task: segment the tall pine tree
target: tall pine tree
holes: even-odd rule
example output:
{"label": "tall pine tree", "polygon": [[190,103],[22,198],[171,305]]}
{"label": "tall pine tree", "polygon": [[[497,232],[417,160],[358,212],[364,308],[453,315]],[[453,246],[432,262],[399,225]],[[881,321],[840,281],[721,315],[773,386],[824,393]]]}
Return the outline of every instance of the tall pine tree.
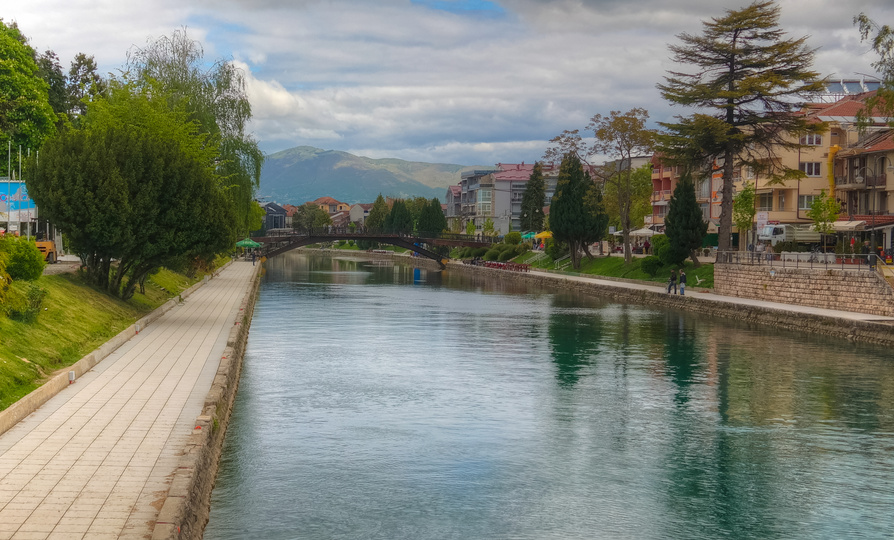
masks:
{"label": "tall pine tree", "polygon": [[543,208],[545,205],[545,183],[543,175],[541,162],[536,162],[523,194],[521,206],[521,227],[523,231],[542,231],[544,215]]}
{"label": "tall pine tree", "polygon": [[668,211],[665,220],[665,233],[669,242],[668,258],[665,262],[672,265],[681,265],[687,257],[691,257],[695,267],[700,266],[695,250],[701,247],[708,225],[704,218],[696,198],[694,184],[691,175],[685,173],[679,180],[669,203]]}
{"label": "tall pine tree", "polygon": [[659,137],[659,150],[668,161],[675,159],[683,166],[699,166],[715,161],[722,164],[723,175],[718,247],[723,252],[731,248],[734,170],[747,165],[759,173],[767,173],[773,183],[802,178],[805,173],[787,166],[778,159],[780,151],[799,148],[799,137],[808,133],[820,133],[826,129],[823,124],[811,124],[801,115],[790,114],[797,106],[800,97],[822,91],[825,86],[818,73],[811,69],[815,51],[806,46],[806,37],[785,40],[785,33],[778,25],[780,8],[773,1],[753,3],[749,6],[703,23],[702,35],[682,34],[678,36],[682,44],[670,47],[675,62],[693,67],[693,72],[670,71],[665,84],[658,85],[663,97],[672,104],[696,108],[706,112],[678,118],[675,123],[661,123],[669,132]]}

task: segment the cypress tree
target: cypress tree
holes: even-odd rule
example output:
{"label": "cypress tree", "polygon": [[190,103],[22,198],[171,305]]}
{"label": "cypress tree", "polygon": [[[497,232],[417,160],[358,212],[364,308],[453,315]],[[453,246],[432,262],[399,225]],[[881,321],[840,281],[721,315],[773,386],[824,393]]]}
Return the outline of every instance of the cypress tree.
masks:
{"label": "cypress tree", "polygon": [[580,252],[590,255],[586,245],[602,238],[607,227],[608,218],[601,206],[601,195],[592,196],[592,190],[597,190],[588,173],[584,171],[580,159],[573,153],[567,153],[561,162],[556,192],[552,200],[550,212],[550,225],[554,238],[559,241],[567,242],[570,246],[572,265],[576,270],[580,267]]}
{"label": "cypress tree", "polygon": [[543,208],[545,205],[545,182],[543,176],[541,162],[536,162],[528,181],[522,198],[521,209],[521,227],[523,231],[542,231],[544,215]]}
{"label": "cypress tree", "polygon": [[694,185],[691,175],[687,173],[680,177],[669,203],[668,213],[665,218],[665,233],[669,242],[669,246],[666,263],[672,265],[681,265],[687,256],[691,256],[695,267],[700,265],[695,250],[701,246],[707,230],[707,223],[704,219],[702,212],[696,199]]}

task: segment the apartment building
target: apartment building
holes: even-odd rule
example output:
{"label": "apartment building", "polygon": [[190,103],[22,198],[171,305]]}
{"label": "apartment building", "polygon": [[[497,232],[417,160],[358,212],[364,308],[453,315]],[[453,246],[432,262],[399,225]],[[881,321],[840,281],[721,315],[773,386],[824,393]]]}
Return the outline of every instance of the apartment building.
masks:
{"label": "apartment building", "polygon": [[[801,137],[799,149],[779,152],[777,156],[782,166],[803,171],[805,178],[778,183],[767,176],[757,175],[749,167],[737,168],[734,173],[734,190],[739,191],[748,183],[754,183],[756,191],[756,221],[758,226],[768,222],[810,225],[812,221],[807,215],[814,200],[825,190],[842,204],[842,217],[835,226],[838,231],[861,231],[884,226],[894,201],[887,200],[894,190],[894,170],[891,166],[894,147],[890,130],[883,127],[886,119],[880,116],[871,118],[871,126],[861,133],[857,125],[857,115],[870,93],[844,94],[836,101],[806,104],[801,113],[810,119],[828,124],[826,133]],[[664,165],[657,154],[652,160],[653,172],[652,217],[646,221],[658,225],[663,224],[668,204],[681,172],[678,167]],[[696,195],[706,220],[716,225],[720,216],[722,171],[717,167],[710,178],[695,178]],[[890,230],[883,236],[890,247]]]}

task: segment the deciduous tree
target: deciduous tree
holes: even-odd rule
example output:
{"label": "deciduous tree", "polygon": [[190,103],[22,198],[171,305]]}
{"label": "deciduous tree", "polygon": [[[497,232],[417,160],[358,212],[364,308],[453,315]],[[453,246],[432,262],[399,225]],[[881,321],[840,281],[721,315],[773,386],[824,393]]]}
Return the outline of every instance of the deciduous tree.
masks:
{"label": "deciduous tree", "polygon": [[800,135],[825,131],[825,125],[808,123],[804,117],[792,113],[800,97],[821,91],[825,83],[811,68],[815,51],[806,46],[806,37],[788,40],[778,24],[780,8],[773,2],[756,2],[742,9],[727,11],[726,15],[703,22],[703,32],[699,35],[684,33],[678,36],[682,44],[670,46],[674,62],[693,67],[692,72],[670,71],[665,83],[658,85],[663,97],[672,104],[698,108],[700,112],[688,117],[678,117],[676,122],[661,123],[668,130],[660,139],[659,150],[669,159],[676,159],[691,168],[715,161],[722,166],[723,175],[719,232],[719,250],[730,250],[731,236],[734,169],[746,165],[778,182],[804,177],[801,171],[784,166],[777,157],[785,150],[797,148]]}
{"label": "deciduous tree", "polygon": [[[40,75],[35,53],[14,23],[7,25],[0,18],[0,147],[6,149],[10,140],[13,148],[37,150],[47,138],[55,132],[55,123],[57,119],[49,102],[49,85]],[[18,155],[15,151],[12,160],[12,171],[7,169],[8,159],[0,160],[0,171],[7,175],[19,170]]]}
{"label": "deciduous tree", "polygon": [[44,145],[39,162],[33,165],[33,178],[27,178],[29,191],[45,217],[57,225],[86,264],[88,277],[97,285],[128,299],[147,275],[169,262],[199,259],[207,260],[232,246],[235,239],[234,214],[216,171],[217,150],[183,114],[170,110],[157,94],[150,97],[132,87],[123,85],[113,89],[108,100],[100,100],[92,104],[82,128],[63,131]]}
{"label": "deciduous tree", "polygon": [[[605,175],[603,179],[606,185],[606,193],[611,192],[617,208],[625,253],[625,262],[629,264],[632,258],[629,236],[633,225],[631,217],[631,209],[638,204],[644,195],[641,187],[635,184],[632,158],[651,152],[655,135],[655,130],[646,128],[645,124],[649,116],[647,110],[640,108],[635,108],[624,113],[612,110],[607,118],[598,114],[593,117],[588,128],[594,132],[595,140],[592,152],[612,157],[616,160],[603,169]],[[644,196],[648,199],[651,189]]]}
{"label": "deciduous tree", "polygon": [[815,230],[823,234],[834,234],[833,222],[837,221],[841,210],[841,206],[839,202],[829,197],[823,189],[819,196],[815,197],[810,208],[806,213],[807,217],[813,220]]}
{"label": "deciduous tree", "polygon": [[747,241],[747,232],[752,230],[754,219],[756,212],[755,202],[756,198],[756,190],[754,182],[746,182],[742,190],[737,193],[733,202],[733,220],[739,232],[740,246],[741,250]]}

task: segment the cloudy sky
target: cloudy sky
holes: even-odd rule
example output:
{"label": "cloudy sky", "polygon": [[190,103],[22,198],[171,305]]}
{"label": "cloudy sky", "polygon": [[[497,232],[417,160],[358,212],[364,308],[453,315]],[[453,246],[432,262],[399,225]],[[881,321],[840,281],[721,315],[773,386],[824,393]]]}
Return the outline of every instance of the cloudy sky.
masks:
{"label": "cloudy sky", "polygon": [[[102,72],[118,72],[129,49],[185,26],[190,36],[204,43],[206,59],[230,58],[246,71],[254,115],[252,129],[264,150],[270,153],[299,145],[341,150],[376,158],[395,157],[409,160],[484,165],[539,160],[549,139],[565,129],[584,128],[594,114],[645,106],[654,120],[666,120],[687,110],[667,106],[655,88],[671,65],[667,48],[681,32],[700,33],[702,20],[746,5],[746,0],[145,0],[138,2],[113,0],[27,0],[0,7],[0,19],[15,21],[37,50],[54,49],[66,67],[77,52],[95,55]],[[794,37],[810,35],[809,44],[818,49],[815,68],[824,74],[847,78],[874,73],[870,64],[875,59],[851,22],[860,11],[881,23],[894,24],[894,4],[889,0],[781,0],[781,26]]]}

